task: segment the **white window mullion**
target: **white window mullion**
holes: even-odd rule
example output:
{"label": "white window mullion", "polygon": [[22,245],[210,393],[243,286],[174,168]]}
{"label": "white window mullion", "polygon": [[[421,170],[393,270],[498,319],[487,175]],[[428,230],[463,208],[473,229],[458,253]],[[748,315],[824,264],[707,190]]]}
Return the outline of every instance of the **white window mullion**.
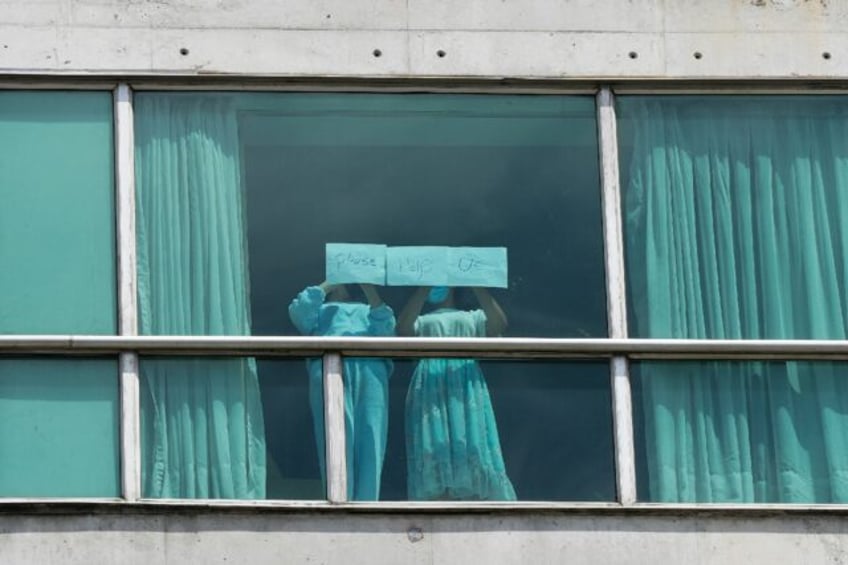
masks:
{"label": "white window mullion", "polygon": [[[132,92],[128,84],[120,83],[114,91],[115,165],[117,216],[118,284],[119,333],[123,336],[135,336],[138,332],[138,314],[136,288],[135,174],[134,169],[134,146]],[[134,501],[141,498],[140,424],[139,367],[138,355],[132,352],[122,352],[119,357],[120,370],[121,422],[121,473],[122,495],[125,500]]]}
{"label": "white window mullion", "polygon": [[341,355],[336,353],[324,354],[323,361],[324,409],[325,429],[325,450],[327,497],[331,503],[338,503],[347,501],[347,483],[346,452],[344,387],[342,369],[343,365]]}
{"label": "white window mullion", "polygon": [[[622,218],[616,119],[613,95],[609,87],[603,87],[597,95],[597,111],[603,203],[603,218],[609,334],[613,339],[624,339],[628,338]],[[630,505],[636,502],[635,456],[634,446],[632,401],[628,359],[624,356],[615,356],[610,360],[617,490],[620,504]]]}
{"label": "white window mullion", "polygon": [[616,356],[611,359],[611,368],[615,456],[617,489],[620,502],[624,505],[632,505],[637,501],[636,485],[632,401],[628,359],[623,356]]}

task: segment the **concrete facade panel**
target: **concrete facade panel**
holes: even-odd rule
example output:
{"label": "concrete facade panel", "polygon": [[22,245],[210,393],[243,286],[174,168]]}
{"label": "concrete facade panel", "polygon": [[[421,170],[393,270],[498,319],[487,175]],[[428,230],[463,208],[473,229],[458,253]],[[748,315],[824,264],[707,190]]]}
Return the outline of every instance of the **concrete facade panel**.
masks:
{"label": "concrete facade panel", "polygon": [[584,563],[712,565],[731,563],[841,563],[848,554],[848,528],[843,516],[774,515],[769,517],[644,515],[638,516],[579,512],[457,515],[405,514],[229,512],[189,515],[184,513],[148,514],[47,515],[5,514],[0,518],[0,563],[78,564],[119,563],[125,564],[246,563],[257,565],[285,563],[365,564],[428,563],[453,564],[484,563]]}
{"label": "concrete facade panel", "polygon": [[[379,76],[404,74],[407,67],[407,51],[406,34],[402,32],[375,32],[353,31],[339,32],[256,30],[247,32],[236,30],[220,30],[213,35],[200,30],[156,30],[152,52],[152,68],[167,68],[179,73],[204,74],[304,75],[311,76],[354,75]],[[187,55],[182,54],[182,49],[189,50]]]}
{"label": "concrete facade panel", "polygon": [[5,30],[0,51],[0,72],[45,73],[102,73],[125,74],[152,73],[194,75],[212,74],[297,75],[316,76],[339,75],[356,75],[375,76],[405,74],[407,66],[407,45],[405,32],[336,32],[260,30],[218,30],[214,34],[198,30],[138,29],[129,34],[121,29],[84,29],[26,28],[18,27]]}
{"label": "concrete facade panel", "polygon": [[829,0],[668,0],[664,4],[664,30],[671,32],[709,32],[742,33],[777,32],[800,33],[842,32],[848,24],[848,3]]}
{"label": "concrete facade panel", "polygon": [[409,25],[412,30],[448,30],[483,31],[487,30],[516,31],[633,32],[653,33],[663,31],[663,0],[645,0],[638,2],[600,2],[589,0],[450,0],[435,2],[424,0],[409,0]]}
{"label": "concrete facade panel", "polygon": [[248,29],[389,30],[405,29],[407,24],[407,9],[405,0],[365,0],[347,3],[343,0],[287,1],[263,0],[168,0],[155,2],[92,0],[75,0],[72,4],[68,24],[87,27],[122,27],[127,28],[148,27],[172,29]]}
{"label": "concrete facade panel", "polygon": [[611,0],[599,3],[589,0],[447,0],[438,3],[419,0],[365,0],[357,3],[340,0],[155,0],[0,0],[0,71],[9,74],[154,74],[200,76],[208,73],[316,77],[497,77],[609,79],[630,78],[785,78],[844,79],[848,74],[848,52],[844,30],[848,28],[848,3],[821,0]]}
{"label": "concrete facade panel", "polygon": [[812,33],[801,36],[789,32],[753,34],[701,33],[678,33],[666,35],[664,47],[667,77],[699,77],[703,76],[736,78],[769,76],[779,69],[780,76],[791,78],[799,77],[848,76],[848,59],[843,54],[848,53],[848,33]]}
{"label": "concrete facade panel", "polygon": [[535,78],[589,77],[607,73],[632,76],[657,76],[664,72],[662,36],[657,34],[616,34],[614,38],[602,33],[510,32],[417,32],[410,39],[410,74],[429,76],[518,77]]}
{"label": "concrete facade panel", "polygon": [[49,26],[68,26],[70,10],[66,3],[59,0],[35,0],[31,2],[24,0],[3,0],[0,4],[0,25]]}

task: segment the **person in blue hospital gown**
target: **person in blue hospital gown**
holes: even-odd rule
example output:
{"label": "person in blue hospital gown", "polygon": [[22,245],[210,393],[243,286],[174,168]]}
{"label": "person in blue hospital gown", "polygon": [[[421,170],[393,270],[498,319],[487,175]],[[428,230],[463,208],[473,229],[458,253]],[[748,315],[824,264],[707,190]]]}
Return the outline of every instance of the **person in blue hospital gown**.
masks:
{"label": "person in blue hospital gown", "polygon": [[[378,500],[388,427],[388,381],[394,366],[389,359],[367,358],[346,358],[343,364],[348,492],[349,499],[360,501]],[[393,336],[395,331],[395,318],[392,309],[382,301],[373,285],[361,285],[369,304],[351,302],[345,285],[331,285],[325,282],[318,286],[311,286],[299,293],[289,306],[289,314],[293,323],[301,334],[315,336]],[[322,364],[320,360],[308,360],[307,365],[310,383],[309,394],[322,479],[325,475],[325,444]]]}
{"label": "person in blue hospital gown", "polygon": [[[494,413],[488,389],[480,366],[476,360],[428,358],[420,361],[413,374],[406,400],[406,429],[408,497],[412,500],[516,500],[516,494],[506,472]],[[447,287],[419,288],[410,299],[399,318],[398,334],[425,337],[480,337],[501,335],[507,322],[505,314],[491,295],[483,288],[472,288],[481,309],[461,310],[455,307],[453,289]],[[421,315],[424,304],[429,304],[432,310]]]}

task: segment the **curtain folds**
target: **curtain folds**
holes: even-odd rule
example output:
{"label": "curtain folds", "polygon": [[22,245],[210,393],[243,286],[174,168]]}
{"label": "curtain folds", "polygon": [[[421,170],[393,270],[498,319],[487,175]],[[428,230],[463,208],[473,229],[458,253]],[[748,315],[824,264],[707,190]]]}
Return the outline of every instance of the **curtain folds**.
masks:
{"label": "curtain folds", "polygon": [[[840,99],[699,99],[694,102],[673,98],[633,98],[623,103],[633,122],[633,153],[625,195],[627,267],[632,317],[639,337],[742,339],[846,339],[848,315],[848,221],[848,106]],[[640,362],[650,500],[682,502],[848,502],[848,372],[843,364],[823,362],[706,362],[702,363]]]}
{"label": "curtain folds", "polygon": [[[141,333],[145,335],[250,335],[246,233],[236,114],[225,96],[138,95],[135,102],[137,191],[138,293]],[[142,361],[142,439],[143,493],[145,497],[188,498],[265,498],[265,445],[262,408],[254,359],[171,359]]]}

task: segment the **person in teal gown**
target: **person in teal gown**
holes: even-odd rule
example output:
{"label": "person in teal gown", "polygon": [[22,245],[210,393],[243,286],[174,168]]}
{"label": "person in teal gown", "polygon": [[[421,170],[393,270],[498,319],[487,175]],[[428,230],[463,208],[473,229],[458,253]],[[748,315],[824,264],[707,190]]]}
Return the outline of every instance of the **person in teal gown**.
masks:
{"label": "person in teal gown", "polygon": [[[487,385],[478,362],[472,359],[427,358],[420,361],[413,374],[406,400],[406,432],[408,496],[410,500],[516,500],[516,493],[506,472],[494,413]],[[480,305],[479,309],[469,311],[456,309],[454,302],[454,290],[446,287],[418,288],[399,317],[398,332],[402,335],[413,335],[421,337],[483,337],[503,334],[507,322],[505,314],[491,295],[483,288],[472,289]],[[421,313],[427,302],[435,309],[427,313]]]}
{"label": "person in teal gown", "polygon": [[[371,501],[379,499],[382,469],[388,430],[388,381],[394,367],[390,359],[347,357],[343,364],[348,496],[350,500]],[[299,293],[289,306],[290,319],[301,334],[316,336],[394,336],[396,322],[392,309],[381,300],[375,286],[360,284],[369,304],[351,302],[345,285],[331,285],[325,282],[318,286],[311,286]],[[325,437],[323,399],[323,367],[320,359],[307,360],[309,379],[309,395],[322,480],[325,476]]]}

